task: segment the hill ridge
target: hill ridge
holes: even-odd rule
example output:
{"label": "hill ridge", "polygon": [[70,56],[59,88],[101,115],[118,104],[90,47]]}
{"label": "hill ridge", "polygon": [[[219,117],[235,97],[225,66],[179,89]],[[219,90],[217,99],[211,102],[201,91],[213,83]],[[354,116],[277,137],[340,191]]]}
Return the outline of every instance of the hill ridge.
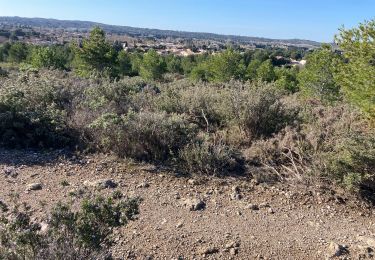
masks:
{"label": "hill ridge", "polygon": [[38,17],[30,18],[15,16],[0,16],[0,24],[17,24],[34,27],[44,27],[55,28],[70,29],[74,28],[82,30],[88,30],[95,26],[99,26],[108,32],[122,34],[127,34],[131,36],[148,36],[161,37],[184,38],[216,40],[229,40],[241,43],[282,43],[292,45],[301,45],[320,46],[321,43],[315,41],[302,39],[274,39],[262,37],[245,36],[220,34],[207,32],[194,32],[174,30],[169,30],[149,28],[145,28],[117,25],[111,25],[97,22],[76,20],[63,20],[51,18],[40,18]]}

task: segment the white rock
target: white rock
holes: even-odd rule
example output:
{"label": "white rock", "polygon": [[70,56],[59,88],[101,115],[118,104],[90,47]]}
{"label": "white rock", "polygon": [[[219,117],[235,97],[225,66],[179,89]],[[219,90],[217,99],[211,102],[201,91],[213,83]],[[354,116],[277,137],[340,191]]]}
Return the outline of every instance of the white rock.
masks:
{"label": "white rock", "polygon": [[182,204],[186,206],[189,210],[194,211],[202,210],[204,209],[206,205],[205,202],[199,199],[195,198],[191,199],[187,199],[183,200]]}
{"label": "white rock", "polygon": [[83,183],[84,185],[85,186],[98,188],[100,189],[113,188],[117,187],[117,183],[116,183],[111,179],[99,179],[101,180],[90,181],[86,181]]}
{"label": "white rock", "polygon": [[32,191],[41,190],[42,188],[42,184],[40,183],[34,183],[27,185],[26,191]]}

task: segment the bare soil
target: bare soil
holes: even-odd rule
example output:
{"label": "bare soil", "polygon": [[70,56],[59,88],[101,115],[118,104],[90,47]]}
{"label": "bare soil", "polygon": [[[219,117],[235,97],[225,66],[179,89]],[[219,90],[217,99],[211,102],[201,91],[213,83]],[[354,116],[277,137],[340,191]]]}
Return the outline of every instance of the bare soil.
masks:
{"label": "bare soil", "polygon": [[[119,259],[324,259],[328,258],[347,259],[363,259],[372,257],[375,244],[375,221],[373,208],[345,192],[338,190],[334,191],[321,185],[315,186],[259,183],[247,177],[228,177],[224,178],[180,176],[167,170],[151,165],[135,163],[105,155],[67,156],[62,152],[37,153],[29,151],[14,151],[0,150],[0,200],[11,206],[13,194],[19,194],[19,202],[24,202],[30,205],[37,221],[44,221],[52,205],[60,201],[71,202],[76,208],[85,194],[111,195],[115,191],[120,191],[127,196],[138,196],[142,199],[138,219],[121,228],[114,231],[113,255]],[[99,189],[85,186],[84,181],[95,181],[101,179],[111,179],[119,185],[115,188]],[[193,203],[196,198],[205,206],[198,210],[191,210],[189,203]],[[27,185],[40,182],[42,189],[27,191]]]}

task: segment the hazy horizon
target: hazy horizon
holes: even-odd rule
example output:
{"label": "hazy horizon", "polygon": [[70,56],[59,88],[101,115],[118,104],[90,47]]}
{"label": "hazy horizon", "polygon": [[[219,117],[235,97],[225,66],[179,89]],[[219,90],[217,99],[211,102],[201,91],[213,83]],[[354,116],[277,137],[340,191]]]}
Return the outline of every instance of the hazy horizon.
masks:
{"label": "hazy horizon", "polygon": [[2,8],[0,12],[0,16],[15,16],[33,18],[49,18],[63,20],[72,20],[89,21],[107,24],[136,27],[195,32],[203,32],[230,35],[235,35],[270,38],[275,39],[302,39],[323,42],[332,42],[334,36],[342,25],[348,28],[352,27],[363,21],[372,19],[374,15],[371,11],[375,9],[375,1],[364,0],[354,3],[348,0],[338,1],[339,0],[323,1],[323,0],[300,2],[292,0],[282,1],[270,0],[261,2],[238,0],[229,2],[221,0],[217,1],[200,1],[196,0],[188,1],[184,0],[180,1],[166,0],[158,1],[148,0],[142,0],[135,2],[115,0],[111,1],[93,0],[94,1],[84,0],[78,2],[71,0],[56,2],[41,0],[30,1],[20,0],[7,1],[1,0]]}

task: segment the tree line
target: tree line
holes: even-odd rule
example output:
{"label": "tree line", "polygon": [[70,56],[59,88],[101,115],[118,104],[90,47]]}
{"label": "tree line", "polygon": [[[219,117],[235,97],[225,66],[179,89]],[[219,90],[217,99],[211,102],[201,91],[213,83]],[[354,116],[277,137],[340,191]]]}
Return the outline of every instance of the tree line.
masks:
{"label": "tree line", "polygon": [[[335,51],[327,44],[318,49],[307,53],[303,50],[263,49],[252,50],[242,53],[230,47],[220,53],[195,55],[184,57],[173,55],[161,56],[153,48],[144,53],[136,51],[130,52],[123,50],[122,46],[108,42],[104,30],[96,26],[92,31],[89,37],[81,42],[67,45],[38,46],[30,45],[20,42],[2,44],[0,48],[0,61],[5,62],[20,63],[27,67],[67,70],[72,70],[82,77],[88,77],[93,74],[113,78],[139,76],[146,80],[153,81],[162,81],[167,73],[182,75],[195,81],[216,82],[227,82],[231,80],[275,82],[277,86],[291,93],[299,91],[304,95],[313,96],[327,102],[333,102],[345,98],[359,106],[369,115],[374,115],[374,108],[375,84],[373,78],[375,66],[373,40],[374,21],[370,21],[350,30],[341,29],[335,39],[341,51]],[[290,66],[288,58],[301,59],[306,53],[307,63],[305,68],[301,70],[297,67]]]}
{"label": "tree line", "polygon": [[[7,62],[28,64],[35,68],[47,68],[67,70],[73,70],[85,78],[94,72],[114,78],[124,76],[140,76],[147,80],[161,80],[166,73],[173,73],[187,76],[195,80],[215,82],[225,82],[231,79],[252,80],[258,78],[262,80],[269,81],[280,79],[280,83],[287,81],[291,89],[295,84],[295,77],[296,71],[280,67],[288,63],[287,58],[301,59],[305,51],[301,49],[261,49],[249,51],[243,53],[230,47],[222,53],[214,55],[205,54],[186,57],[171,55],[162,56],[152,49],[144,53],[135,51],[127,52],[117,43],[111,43],[106,40],[105,32],[97,26],[91,32],[89,38],[79,43],[74,43],[66,45],[36,46],[30,45],[20,42],[6,43],[0,47],[0,61]],[[278,55],[287,59],[277,59]]]}

